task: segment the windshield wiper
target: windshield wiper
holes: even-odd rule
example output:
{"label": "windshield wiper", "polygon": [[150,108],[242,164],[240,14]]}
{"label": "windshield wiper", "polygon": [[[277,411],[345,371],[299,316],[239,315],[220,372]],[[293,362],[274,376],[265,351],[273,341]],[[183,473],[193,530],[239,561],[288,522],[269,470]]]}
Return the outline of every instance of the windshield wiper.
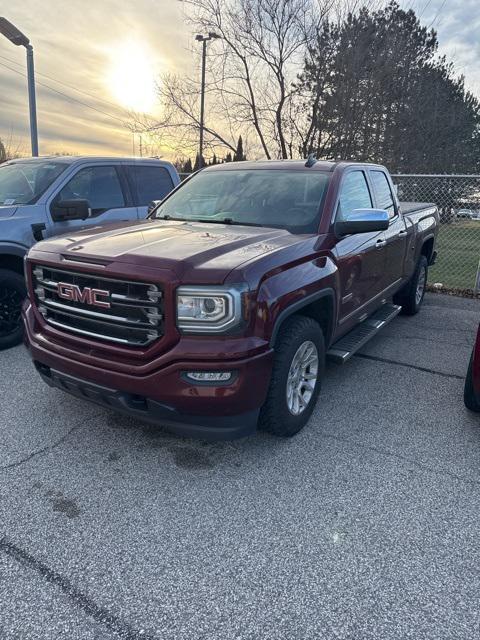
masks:
{"label": "windshield wiper", "polygon": [[175,217],[168,214],[158,217],[156,217],[156,215],[154,219],[159,220],[165,220],[180,221],[184,221],[188,222],[190,220],[182,217]]}
{"label": "windshield wiper", "polygon": [[244,222],[232,219],[232,218],[227,217],[222,219],[202,219],[190,220],[193,222],[209,223],[218,224],[222,224],[242,226],[261,227],[265,226],[258,223],[248,222]]}
{"label": "windshield wiper", "polygon": [[161,220],[166,220],[203,223],[220,224],[257,227],[262,227],[265,226],[258,223],[237,221],[230,217],[220,218],[193,218],[175,217],[168,214],[163,215],[154,219]]}

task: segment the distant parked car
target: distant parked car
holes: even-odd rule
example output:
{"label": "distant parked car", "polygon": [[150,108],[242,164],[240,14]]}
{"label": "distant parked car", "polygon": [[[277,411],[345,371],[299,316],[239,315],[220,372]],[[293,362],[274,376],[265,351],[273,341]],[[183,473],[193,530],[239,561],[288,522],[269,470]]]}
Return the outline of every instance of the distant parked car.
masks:
{"label": "distant parked car", "polygon": [[480,412],[480,325],[479,327],[476,342],[472,354],[465,383],[464,394],[464,400],[466,407],[472,411]]}
{"label": "distant parked car", "polygon": [[457,218],[466,219],[473,219],[477,218],[480,214],[476,211],[467,209],[460,209],[456,212],[456,216]]}
{"label": "distant parked car", "polygon": [[163,199],[180,181],[177,171],[171,163],[154,159],[79,157],[59,157],[53,156],[28,159],[17,159],[0,165],[0,350],[17,344],[22,340],[21,304],[26,294],[23,272],[23,259],[29,248],[37,241],[50,237],[105,223],[144,219],[147,214],[148,205],[153,200]]}

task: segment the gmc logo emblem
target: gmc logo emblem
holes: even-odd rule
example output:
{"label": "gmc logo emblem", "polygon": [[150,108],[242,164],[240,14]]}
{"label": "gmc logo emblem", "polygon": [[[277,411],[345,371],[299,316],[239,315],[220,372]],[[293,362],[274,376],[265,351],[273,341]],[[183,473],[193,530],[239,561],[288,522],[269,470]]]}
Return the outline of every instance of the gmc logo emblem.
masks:
{"label": "gmc logo emblem", "polygon": [[106,309],[110,309],[111,305],[109,302],[100,300],[99,297],[110,297],[110,292],[109,291],[86,287],[82,289],[77,285],[61,282],[57,284],[57,294],[60,298],[74,302],[78,302],[99,307]]}

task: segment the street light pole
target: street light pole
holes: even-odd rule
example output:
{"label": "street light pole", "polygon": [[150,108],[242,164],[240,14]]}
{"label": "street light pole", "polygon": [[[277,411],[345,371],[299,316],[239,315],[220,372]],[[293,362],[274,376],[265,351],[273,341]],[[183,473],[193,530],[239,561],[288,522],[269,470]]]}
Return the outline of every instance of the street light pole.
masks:
{"label": "street light pole", "polygon": [[7,39],[17,46],[25,46],[27,57],[27,66],[28,88],[29,104],[30,126],[31,142],[32,156],[38,156],[38,134],[37,127],[36,104],[34,69],[33,47],[30,43],[28,37],[23,34],[16,26],[11,23],[4,17],[0,17],[0,34],[4,35]]}
{"label": "street light pole", "polygon": [[201,94],[200,117],[200,129],[199,152],[199,168],[202,168],[203,162],[204,131],[204,121],[205,99],[205,85],[206,63],[206,46],[208,41],[219,38],[221,37],[213,32],[209,32],[207,36],[199,34],[197,34],[195,39],[200,42],[202,42],[202,60],[201,83]]}
{"label": "street light pole", "polygon": [[200,118],[200,130],[199,153],[199,167],[201,170],[203,163],[203,156],[204,134],[204,114],[205,92],[205,82],[206,60],[206,49],[207,41],[205,38],[202,42],[202,61],[201,84],[201,95]]}
{"label": "street light pole", "polygon": [[33,48],[30,44],[26,47],[27,55],[27,64],[28,86],[29,103],[30,123],[31,144],[32,156],[36,157],[39,155],[38,148],[38,135],[37,126],[36,103],[35,81]]}

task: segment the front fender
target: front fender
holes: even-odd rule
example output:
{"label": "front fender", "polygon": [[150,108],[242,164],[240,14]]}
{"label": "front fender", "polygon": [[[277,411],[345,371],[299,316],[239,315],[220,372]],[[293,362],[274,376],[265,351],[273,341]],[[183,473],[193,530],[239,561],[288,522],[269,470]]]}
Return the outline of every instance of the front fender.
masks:
{"label": "front fender", "polygon": [[255,335],[262,336],[273,344],[281,324],[287,317],[316,301],[327,296],[331,300],[333,312],[332,323],[332,330],[336,322],[337,298],[335,292],[338,288],[338,270],[332,259],[326,256],[322,256],[311,261],[301,263],[268,277],[261,283],[257,297],[255,325]]}

